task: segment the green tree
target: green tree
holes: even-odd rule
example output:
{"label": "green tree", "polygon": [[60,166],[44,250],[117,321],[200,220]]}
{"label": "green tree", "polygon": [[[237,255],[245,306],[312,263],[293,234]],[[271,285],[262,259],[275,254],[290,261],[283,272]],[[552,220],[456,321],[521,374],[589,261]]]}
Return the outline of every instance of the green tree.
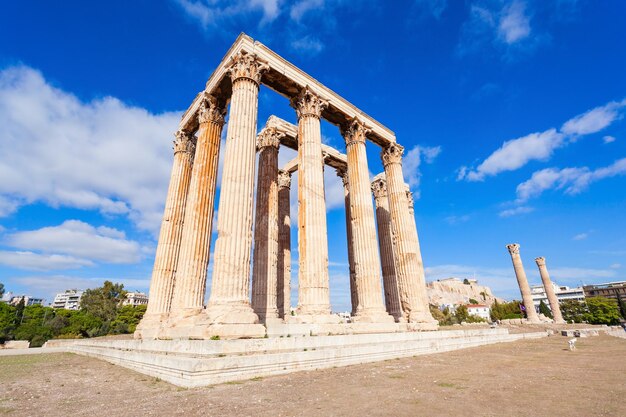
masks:
{"label": "green tree", "polygon": [[25,302],[23,297],[18,303],[16,307],[15,313],[16,317],[16,323],[19,324],[22,322],[25,306]]}
{"label": "green tree", "polygon": [[26,340],[30,341],[32,347],[39,347],[54,336],[54,332],[48,325],[48,320],[53,318],[55,310],[52,309],[38,304],[24,307],[21,319],[14,332],[14,338],[17,340]]}
{"label": "green tree", "polygon": [[137,306],[126,305],[118,309],[116,319],[111,324],[110,332],[115,334],[126,333],[134,333],[137,325],[145,313],[147,306],[143,305]]}
{"label": "green tree", "polygon": [[0,282],[0,298],[4,295],[5,289],[4,284]]}
{"label": "green tree", "polygon": [[479,303],[476,299],[470,298],[469,301],[470,304],[479,304]]}
{"label": "green tree", "polygon": [[0,303],[0,343],[2,343],[13,338],[13,331],[15,327],[16,315],[15,307],[12,306],[7,303]]}
{"label": "green tree", "polygon": [[470,285],[470,283],[468,279],[466,277],[463,281],[463,284],[468,285]]}
{"label": "green tree", "polygon": [[491,307],[491,318],[493,321],[509,319],[513,319],[522,318],[519,306],[520,302],[516,300],[510,302],[500,303],[496,300],[495,300]]}
{"label": "green tree", "polygon": [[81,310],[90,314],[106,323],[112,322],[116,317],[118,305],[124,298],[126,294],[122,284],[114,284],[107,280],[102,287],[86,290],[81,299]]}
{"label": "green tree", "polygon": [[585,316],[588,312],[586,303],[576,300],[565,300],[560,303],[560,308],[563,318],[567,322],[577,323],[581,323],[585,320]]}
{"label": "green tree", "polygon": [[586,299],[587,309],[587,313],[583,315],[586,321],[592,324],[600,324],[611,325],[618,324],[620,320],[619,306],[618,305],[617,300],[603,297],[592,297]]}
{"label": "green tree", "polygon": [[553,317],[552,313],[550,309],[542,299],[540,302],[539,308],[539,312],[545,316],[552,319]]}

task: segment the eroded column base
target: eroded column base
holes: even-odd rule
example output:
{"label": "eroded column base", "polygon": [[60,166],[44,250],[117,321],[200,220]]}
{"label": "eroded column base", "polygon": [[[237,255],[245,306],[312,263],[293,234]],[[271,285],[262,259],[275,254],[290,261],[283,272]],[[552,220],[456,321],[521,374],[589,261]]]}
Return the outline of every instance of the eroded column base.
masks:
{"label": "eroded column base", "polygon": [[340,324],[344,322],[344,321],[340,316],[326,313],[327,314],[298,314],[294,316],[285,316],[285,323],[302,324]]}
{"label": "eroded column base", "polygon": [[360,310],[362,311],[357,311],[356,315],[351,318],[352,323],[395,323],[396,320],[384,310]]}
{"label": "eroded column base", "polygon": [[133,335],[135,339],[157,339],[165,322],[167,321],[168,317],[168,313],[164,313],[160,314],[155,314],[145,315],[137,326],[137,327]]}
{"label": "eroded column base", "polygon": [[254,312],[249,304],[241,302],[234,303],[208,303],[205,314],[209,323],[214,324],[259,324],[259,317]]}

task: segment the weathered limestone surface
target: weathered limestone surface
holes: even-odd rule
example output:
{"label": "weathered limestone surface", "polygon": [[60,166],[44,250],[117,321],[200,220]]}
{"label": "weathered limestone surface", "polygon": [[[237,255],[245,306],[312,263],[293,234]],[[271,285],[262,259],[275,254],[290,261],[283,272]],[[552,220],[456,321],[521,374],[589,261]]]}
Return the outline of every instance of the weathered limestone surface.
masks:
{"label": "weathered limestone surface", "polygon": [[168,327],[190,325],[185,319],[199,314],[202,310],[206,285],[207,269],[209,262],[211,235],[218,166],[220,140],[224,119],[225,110],[215,97],[208,96],[200,110],[199,115],[200,130],[197,142],[185,213],[180,253],[176,273],[176,278],[172,300],[170,316]]}
{"label": "weathered limestone surface", "polygon": [[[232,81],[232,92],[230,108],[229,125],[227,134],[218,213],[218,237],[216,243],[211,295],[207,307],[207,314],[211,323],[230,325],[258,323],[258,317],[251,308],[249,298],[250,270],[250,259],[252,247],[252,228],[254,180],[256,152],[256,134],[259,84],[263,73],[268,67],[250,54],[238,54],[228,71]],[[253,333],[261,330],[250,325],[249,329]]]}
{"label": "weathered limestone surface", "polygon": [[291,233],[290,202],[290,192],[291,176],[289,172],[283,170],[279,170],[278,175],[278,243],[277,266],[277,304],[279,317],[283,318],[290,315],[291,301]]}
{"label": "weathered limestone surface", "polygon": [[511,256],[514,269],[520,290],[524,306],[526,310],[527,318],[529,322],[538,323],[540,320],[536,312],[530,289],[522,262],[519,252],[520,244],[510,244],[506,246]]}
{"label": "weathered limestone surface", "polygon": [[383,306],[380,275],[381,265],[378,250],[368,165],[365,146],[366,136],[369,131],[359,120],[355,119],[341,131],[346,141],[348,169],[347,169],[350,200],[350,215],[352,227],[352,240],[355,271],[355,280],[358,302],[353,320],[371,322],[392,321],[392,317],[388,314]]}
{"label": "weathered limestone surface", "polygon": [[353,317],[356,313],[356,308],[358,304],[358,295],[356,289],[355,277],[354,252],[352,229],[352,224],[350,208],[350,203],[349,180],[346,170],[337,170],[337,174],[342,180],[344,191],[344,197],[346,224],[346,231],[347,249],[349,269],[349,278],[351,301],[351,314]]}
{"label": "weathered limestone surface", "polygon": [[382,267],[385,301],[387,312],[393,316],[396,321],[401,321],[405,320],[402,313],[396,276],[395,262],[388,197],[386,185],[386,181],[383,175],[378,175],[372,183],[372,190],[375,199],[377,223],[378,227],[378,238]]}
{"label": "weathered limestone surface", "polygon": [[182,236],[184,215],[196,144],[196,137],[187,132],[178,131],[174,143],[174,159],[155,259],[150,287],[148,307],[144,316],[137,328],[135,338],[155,337],[162,322],[169,312],[174,285],[174,279]]}
{"label": "weathered limestone surface", "polygon": [[404,150],[402,146],[395,144],[391,144],[385,148],[381,154],[384,166],[391,218],[396,264],[396,272],[400,296],[401,307],[405,319],[410,323],[419,323],[436,328],[437,324],[430,313],[426,291],[424,270],[414,217],[409,211],[409,205],[402,170],[401,160]]}
{"label": "weathered limestone surface", "polygon": [[298,320],[305,322],[316,322],[331,319],[329,289],[327,228],[324,188],[323,161],[321,142],[320,115],[327,103],[308,88],[304,88],[291,102],[296,111],[298,119],[298,205],[298,211],[299,285]]}
{"label": "weathered limestone surface", "polygon": [[252,298],[252,308],[262,322],[273,319],[277,319],[279,315],[277,303],[278,278],[278,220],[278,152],[281,134],[273,129],[264,129],[258,138],[257,143],[259,150],[259,163],[257,185],[257,197],[255,223],[255,239],[253,265]]}
{"label": "weathered limestone surface", "polygon": [[561,313],[560,308],[559,302],[554,290],[546,265],[545,258],[543,257],[539,257],[535,259],[535,260],[538,267],[544,288],[549,302],[553,317],[555,323],[565,323]]}

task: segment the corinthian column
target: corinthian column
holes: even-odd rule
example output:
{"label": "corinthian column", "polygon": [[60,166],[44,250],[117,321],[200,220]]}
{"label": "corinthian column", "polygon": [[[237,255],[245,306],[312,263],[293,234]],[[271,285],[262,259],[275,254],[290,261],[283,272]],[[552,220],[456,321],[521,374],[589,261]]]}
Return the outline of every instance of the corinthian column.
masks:
{"label": "corinthian column", "polygon": [[196,139],[190,132],[178,131],[174,143],[174,159],[157,248],[150,287],[148,307],[135,333],[135,337],[148,337],[155,336],[155,332],[170,310],[170,306],[174,284],[174,276],[178,259],[183,228],[183,223],[188,190],[191,176]]}
{"label": "corinthian column", "polygon": [[539,270],[542,281],[550,306],[553,316],[554,322],[560,324],[565,323],[561,313],[560,308],[559,302],[554,290],[546,265],[545,258],[543,257],[539,257],[534,259],[539,269]]}
{"label": "corinthian column", "polygon": [[291,175],[288,171],[278,170],[278,245],[277,268],[278,285],[277,296],[277,302],[279,317],[283,318],[290,315],[291,301],[290,295],[291,287],[290,283],[291,273],[291,233],[290,226],[291,222],[290,217],[290,193]]}
{"label": "corinthian column", "polygon": [[540,322],[536,312],[530,289],[522,262],[519,252],[520,244],[510,244],[506,246],[511,256],[522,299],[526,311],[528,322]]}
{"label": "corinthian column", "polygon": [[207,313],[211,322],[217,324],[235,324],[258,323],[258,318],[251,308],[249,300],[250,260],[252,245],[252,228],[254,180],[256,151],[256,135],[259,86],[263,72],[269,68],[252,55],[240,53],[234,59],[229,72],[232,83],[232,93],[230,111],[218,212],[218,237],[216,243],[211,295],[207,307]]}
{"label": "corinthian column", "polygon": [[404,148],[398,144],[392,143],[387,146],[381,154],[385,172],[392,227],[392,235],[394,239],[394,251],[396,262],[396,274],[400,296],[401,308],[405,319],[410,323],[422,323],[428,326],[436,326],[436,322],[430,313],[426,290],[424,270],[415,221],[409,210],[409,205],[401,166]]}
{"label": "corinthian column", "polygon": [[302,322],[317,322],[326,320],[324,316],[329,317],[330,311],[327,228],[324,188],[323,159],[321,145],[321,135],[320,120],[321,114],[327,103],[307,87],[302,90],[299,95],[292,99],[291,104],[295,109],[298,117],[298,198],[299,210],[298,214],[299,284],[298,320]]}
{"label": "corinthian column", "polygon": [[352,227],[352,236],[355,271],[355,279],[358,303],[354,320],[359,321],[377,322],[384,321],[393,321],[392,317],[388,315],[383,305],[380,278],[381,263],[378,251],[373,207],[366,151],[365,147],[366,135],[369,131],[359,120],[355,119],[343,129],[342,133],[346,141],[347,155],[347,172],[349,180],[350,212]]}
{"label": "corinthian column", "polygon": [[351,301],[351,315],[355,315],[358,303],[358,298],[356,289],[355,278],[354,251],[352,229],[352,224],[350,206],[349,182],[347,172],[338,170],[337,174],[341,179],[343,184],[344,190],[345,213],[346,221],[346,226],[347,248],[349,267],[349,278]]}
{"label": "corinthian column", "polygon": [[382,267],[385,301],[387,312],[393,316],[396,321],[404,320],[401,309],[395,264],[394,253],[389,206],[385,176],[380,175],[375,178],[371,187],[375,200],[378,231],[378,238]]}
{"label": "corinthian column", "polygon": [[171,316],[170,323],[176,327],[178,319],[197,315],[203,308],[206,284],[207,270],[209,262],[210,247],[219,153],[220,140],[224,119],[225,110],[214,96],[208,96],[202,104],[198,114],[200,129],[197,142],[191,181],[188,195],[183,228],[181,248],[177,266],[176,279],[172,301]]}
{"label": "corinthian column", "polygon": [[257,145],[259,149],[259,160],[254,238],[255,243],[254,248],[252,290],[252,307],[263,323],[278,317],[277,298],[277,271],[278,233],[278,186],[277,182],[278,172],[278,151],[282,134],[272,128],[265,128],[257,138]]}

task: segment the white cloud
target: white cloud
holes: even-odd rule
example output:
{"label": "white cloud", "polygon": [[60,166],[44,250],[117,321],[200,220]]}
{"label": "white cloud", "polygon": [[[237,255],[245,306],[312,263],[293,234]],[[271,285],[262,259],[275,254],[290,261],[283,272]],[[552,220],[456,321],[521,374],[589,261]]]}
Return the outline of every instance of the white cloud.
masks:
{"label": "white cloud", "polygon": [[436,158],[441,152],[441,146],[432,147],[428,147],[417,145],[404,154],[402,165],[405,182],[406,180],[417,199],[420,195],[419,188],[421,180],[421,171],[420,169],[422,162],[429,164],[433,163]]}
{"label": "white cloud", "polygon": [[324,48],[324,44],[317,38],[310,35],[297,39],[293,40],[291,43],[291,48],[297,51],[301,52],[305,52],[309,54],[315,55],[321,52]]}
{"label": "white cloud", "polygon": [[514,216],[522,214],[526,214],[531,212],[534,211],[534,207],[524,206],[520,206],[515,208],[507,209],[503,210],[499,212],[499,216],[505,218]]}
{"label": "white cloud", "polygon": [[572,237],[572,240],[574,240],[578,241],[587,239],[589,235],[587,234],[589,233],[580,233]]}
{"label": "white cloud", "polygon": [[623,266],[619,263],[614,263],[609,266],[612,269],[619,269]]}
{"label": "white cloud", "polygon": [[453,225],[466,222],[469,221],[470,217],[469,215],[463,215],[459,216],[453,215],[452,216],[448,216],[444,219],[448,224]]}
{"label": "white cloud", "polygon": [[582,280],[588,280],[612,278],[618,275],[615,270],[607,269],[579,268],[573,267],[559,267],[555,268],[550,268],[550,274],[553,279],[553,281],[560,280],[564,282],[576,282]]}
{"label": "white cloud", "polygon": [[238,0],[234,1],[228,0],[174,0],[189,17],[195,21],[205,30],[212,30],[219,29],[228,23],[230,19],[241,17],[247,17],[251,15],[261,13],[262,17],[259,24],[263,25],[273,21],[278,17],[281,11],[279,7],[280,0]]}
{"label": "white cloud", "polygon": [[139,228],[157,232],[160,224],[172,159],[171,142],[178,123],[179,113],[166,113],[154,115],[141,108],[128,106],[111,96],[84,103],[74,96],[47,83],[39,72],[29,67],[19,66],[0,70],[0,198],[0,215],[6,215],[23,205],[40,201],[54,207],[63,206],[84,209],[95,209],[107,214],[126,214]]}
{"label": "white cloud", "polygon": [[415,0],[415,4],[419,7],[426,10],[436,18],[439,19],[447,7],[447,0]]}
{"label": "white cloud", "polygon": [[325,0],[301,0],[294,3],[291,7],[290,12],[290,16],[292,20],[296,21],[300,21],[303,17],[303,16],[312,11],[323,9],[325,5]]}
{"label": "white cloud", "polygon": [[577,168],[565,168],[563,169],[549,168],[534,172],[530,179],[518,185],[516,190],[518,203],[524,202],[532,198],[537,197],[547,190],[552,189],[563,189],[566,194],[575,195],[587,189],[592,183],[603,179],[626,174],[626,157],[616,161],[609,166],[591,170],[587,167]]}
{"label": "white cloud", "polygon": [[40,254],[28,251],[4,251],[0,250],[0,264],[19,269],[42,271],[76,269],[82,267],[95,265],[91,261],[70,256],[53,254]]}
{"label": "white cloud", "polygon": [[531,160],[545,160],[549,159],[555,149],[563,145],[565,137],[554,129],[551,129],[540,133],[533,133],[520,138],[507,141],[497,150],[494,152],[473,171],[467,170],[466,168],[459,172],[459,176],[470,181],[482,181],[487,176],[493,176],[505,171],[515,170],[523,166]]}
{"label": "white cloud", "polygon": [[86,223],[76,220],[69,220],[58,226],[46,227],[36,230],[19,232],[8,235],[5,240],[10,246],[21,249],[41,251],[45,254],[61,254],[88,260],[93,260],[117,264],[126,264],[138,262],[141,258],[141,248],[137,242],[126,239],[123,232],[106,227],[94,227]]}
{"label": "white cloud", "polygon": [[529,36],[531,32],[529,17],[525,14],[526,4],[520,0],[515,0],[503,8],[498,26],[498,36],[502,38],[508,45],[519,41]]}
{"label": "white cloud", "polygon": [[607,135],[603,137],[603,140],[604,144],[608,144],[613,142],[617,139],[613,136]]}
{"label": "white cloud", "polygon": [[626,100],[619,102],[611,102],[603,106],[599,106],[573,118],[564,123],[560,130],[565,134],[574,136],[596,133],[605,128],[615,121],[622,118],[620,111],[626,104]]}

